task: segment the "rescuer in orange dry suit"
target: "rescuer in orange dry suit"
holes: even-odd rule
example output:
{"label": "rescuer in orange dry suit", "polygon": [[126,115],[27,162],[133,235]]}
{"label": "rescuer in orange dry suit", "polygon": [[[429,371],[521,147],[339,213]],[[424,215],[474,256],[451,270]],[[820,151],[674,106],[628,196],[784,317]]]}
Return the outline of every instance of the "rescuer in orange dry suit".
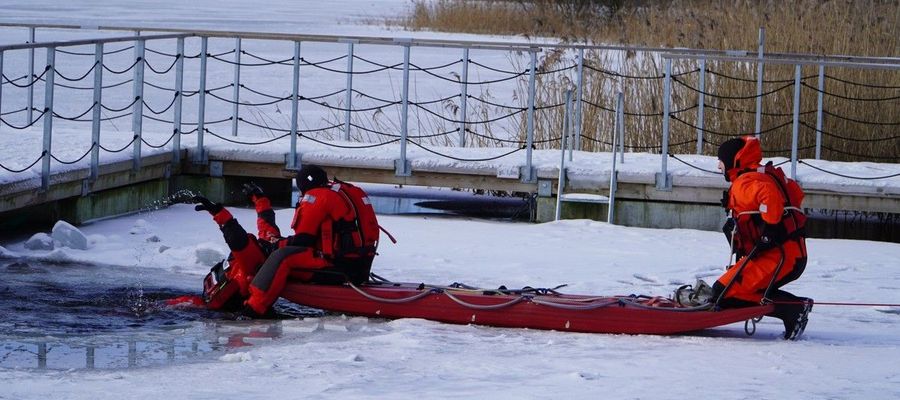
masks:
{"label": "rescuer in orange dry suit", "polygon": [[[258,209],[265,210],[258,214],[258,236],[247,233],[230,212],[221,205],[213,202],[202,196],[193,196],[192,201],[199,204],[195,207],[195,211],[207,211],[212,215],[214,220],[219,226],[230,252],[226,260],[215,265],[204,280],[204,289],[203,304],[213,310],[238,311],[243,305],[243,301],[250,296],[250,283],[266,258],[276,247],[275,239],[280,237],[277,226],[274,225],[274,213],[267,198],[262,197],[257,201]],[[247,184],[244,188],[253,188],[261,194],[260,188],[253,184]],[[271,225],[266,221],[272,221]]]}
{"label": "rescuer in orange dry suit", "polygon": [[727,140],[718,149],[719,168],[731,186],[724,194],[722,202],[729,216],[723,230],[738,260],[712,285],[712,299],[722,307],[737,307],[763,303],[774,303],[774,311],[768,315],[782,320],[785,327],[784,339],[794,340],[804,331],[813,303],[812,299],[799,297],[780,289],[784,285],[799,278],[806,266],[807,256],[805,241],[805,216],[800,208],[804,193],[796,182],[785,177],[783,171],[771,163],[761,166],[762,153],[759,140],[751,136]]}
{"label": "rescuer in orange dry suit", "polygon": [[[364,191],[356,186],[341,181],[329,182],[325,171],[315,165],[306,165],[297,174],[297,186],[301,195],[291,225],[295,234],[286,238],[272,237],[278,248],[271,253],[256,273],[249,287],[249,295],[242,314],[252,317],[266,314],[279,296],[289,278],[301,281],[328,284],[339,284],[347,281],[357,284],[367,281],[377,247],[380,229],[373,209]],[[274,226],[274,219],[258,218],[261,233],[266,223]],[[258,213],[264,212],[258,201],[254,199]]]}
{"label": "rescuer in orange dry suit", "polygon": [[339,284],[348,281],[358,284],[367,281],[378,242],[380,228],[373,208],[363,190],[346,182],[328,182],[325,170],[313,165],[302,167],[297,176],[297,186],[301,194],[291,226],[296,234],[286,238],[281,236],[270,201],[259,187],[252,183],[244,185],[244,192],[254,204],[257,214],[258,237],[248,234],[224,207],[201,196],[194,196],[197,211],[208,211],[219,225],[231,252],[224,268],[221,263],[212,269],[204,283],[204,299],[208,308],[230,310],[242,307],[238,317],[259,318],[273,316],[271,306],[277,299],[289,277],[305,282]]}

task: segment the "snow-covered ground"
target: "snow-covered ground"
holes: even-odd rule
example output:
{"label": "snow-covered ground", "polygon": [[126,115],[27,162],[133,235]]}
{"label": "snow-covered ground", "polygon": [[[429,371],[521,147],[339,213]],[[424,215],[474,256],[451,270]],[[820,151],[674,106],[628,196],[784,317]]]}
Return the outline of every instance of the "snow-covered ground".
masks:
{"label": "snow-covered ground", "polygon": [[[818,305],[803,338],[796,342],[782,341],[780,321],[765,318],[754,337],[745,337],[740,323],[695,335],[667,337],[581,334],[449,325],[419,320],[349,322],[340,317],[323,317],[328,329],[309,332],[310,320],[284,320],[280,329],[295,333],[260,345],[232,349],[217,357],[163,366],[112,371],[0,369],[1,398],[17,399],[174,398],[216,398],[237,393],[246,398],[379,398],[414,395],[424,398],[488,397],[501,398],[596,398],[598,391],[611,398],[685,398],[702,393],[721,398],[838,398],[887,399],[900,397],[900,372],[895,361],[900,355],[900,307],[862,307]],[[690,230],[657,230],[623,227],[581,220],[536,225],[435,217],[381,216],[381,223],[400,240],[397,245],[383,244],[372,270],[390,279],[434,283],[463,282],[484,287],[569,284],[565,292],[604,294],[668,294],[681,283],[692,283],[695,278],[715,279],[725,261],[727,250],[722,234]],[[227,251],[217,229],[206,213],[196,213],[186,204],[162,210],[97,222],[81,227],[91,243],[88,250],[26,251],[21,243],[3,243],[5,255],[27,260],[77,261],[95,264],[97,269],[121,268],[147,275],[179,273],[198,290],[213,253]],[[810,262],[804,277],[786,288],[822,302],[900,303],[899,245],[872,241],[809,240]],[[251,228],[255,217],[251,209],[234,209],[237,219]],[[278,210],[277,220],[285,230],[292,211]]]}
{"label": "snow-covered ground", "polygon": [[[581,334],[449,325],[419,320],[375,321],[326,317],[319,321],[284,320],[279,328],[291,334],[210,357],[152,367],[117,370],[0,369],[0,399],[195,398],[384,398],[388,397],[475,398],[819,398],[892,399],[900,397],[900,307],[819,306],[814,309],[806,334],[799,342],[782,342],[780,322],[765,318],[754,337],[746,338],[739,323],[694,335],[668,337]],[[664,294],[697,278],[714,279],[725,263],[727,250],[720,233],[685,230],[656,230],[624,227],[579,220],[535,225],[437,217],[381,216],[381,223],[399,239],[398,245],[383,244],[373,270],[388,279],[437,283],[463,282],[483,287],[569,284],[565,292],[604,294]],[[414,34],[359,24],[359,20],[400,13],[409,3],[403,0],[318,2],[314,1],[43,1],[26,3],[0,0],[1,21],[120,25],[148,25],[311,33],[447,37],[435,33]],[[89,249],[25,250],[24,240],[0,244],[0,269],[15,261],[88,263],[99,270],[180,277],[171,287],[199,287],[210,262],[226,251],[221,235],[206,213],[195,213],[189,205],[177,205],[170,208],[96,222],[80,227],[88,237]],[[822,302],[900,303],[900,244],[818,239],[809,241],[810,261],[804,276],[786,289]],[[895,166],[859,164],[851,172],[881,175],[896,173]],[[254,213],[246,209],[232,210],[244,226],[253,227]],[[70,146],[60,157],[69,160],[81,155],[87,147]],[[29,150],[2,155],[4,162],[37,154]],[[558,152],[537,157],[548,168],[558,162]],[[277,217],[285,232],[292,210],[278,210]],[[311,146],[311,157],[325,157],[330,150]],[[522,162],[519,154],[515,163],[502,160],[490,167],[503,168]],[[20,144],[4,133],[4,150]],[[3,36],[3,42],[23,42],[24,30],[18,31],[22,37]],[[363,155],[360,162],[378,162],[383,156]],[[595,160],[579,167],[577,157],[573,167],[593,171]],[[639,170],[658,163],[625,163]],[[465,149],[473,159],[483,155],[477,149]],[[432,162],[425,154],[415,155],[425,164]],[[61,131],[58,149],[67,143]],[[311,323],[326,327],[318,330],[308,329]],[[710,160],[696,159],[712,170]],[[108,147],[125,143],[104,142]]]}

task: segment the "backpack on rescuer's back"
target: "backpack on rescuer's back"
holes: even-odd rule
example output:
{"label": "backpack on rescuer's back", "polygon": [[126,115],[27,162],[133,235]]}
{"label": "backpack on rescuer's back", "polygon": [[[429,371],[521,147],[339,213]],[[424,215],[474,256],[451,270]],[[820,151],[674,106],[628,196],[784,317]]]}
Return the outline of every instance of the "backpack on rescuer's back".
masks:
{"label": "backpack on rescuer's back", "polygon": [[785,198],[785,214],[781,221],[785,229],[785,238],[790,239],[798,237],[806,237],[805,224],[807,218],[801,208],[802,203],[804,196],[804,192],[798,183],[792,179],[786,177],[783,170],[779,167],[775,167],[771,161],[760,169],[775,180]]}
{"label": "backpack on rescuer's back", "polygon": [[[776,183],[784,199],[784,213],[777,227],[777,231],[772,239],[778,246],[787,241],[806,237],[805,224],[807,218],[801,208],[804,192],[797,182],[786,177],[782,169],[769,162],[765,165],[758,168],[755,172],[767,175]],[[739,256],[750,254],[753,248],[761,239],[765,227],[765,223],[757,212],[735,216],[739,234],[734,239],[734,249]]]}
{"label": "backpack on rescuer's back", "polygon": [[334,226],[335,243],[337,248],[334,256],[336,260],[368,260],[369,264],[376,254],[380,234],[380,230],[375,211],[366,193],[360,187],[335,179],[331,189],[341,194],[349,202],[356,218],[352,221],[335,221]]}

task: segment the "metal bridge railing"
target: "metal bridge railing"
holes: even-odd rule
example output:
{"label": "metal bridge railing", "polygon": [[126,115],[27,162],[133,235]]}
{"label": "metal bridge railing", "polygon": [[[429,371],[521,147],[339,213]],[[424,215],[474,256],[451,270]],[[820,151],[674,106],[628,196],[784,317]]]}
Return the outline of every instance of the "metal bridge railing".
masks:
{"label": "metal bridge railing", "polygon": [[[99,168],[100,134],[100,118],[102,107],[103,71],[106,67],[103,61],[105,44],[125,42],[134,42],[134,62],[128,70],[134,70],[133,85],[133,93],[134,101],[129,105],[132,109],[132,131],[134,136],[129,144],[133,150],[133,169],[140,169],[143,113],[144,46],[147,41],[177,39],[179,48],[183,47],[183,41],[190,34],[161,34],[148,36],[111,38],[23,44],[0,46],[0,83],[13,83],[3,75],[4,54],[18,50],[28,50],[30,58],[29,66],[32,70],[24,87],[28,89],[27,127],[34,125],[37,121],[42,120],[43,130],[43,141],[41,156],[27,168],[15,172],[23,172],[35,165],[38,161],[42,162],[41,177],[41,186],[43,190],[48,189],[51,175],[51,160],[66,164],[78,162],[89,154],[91,155],[91,179],[96,179]],[[55,157],[52,151],[53,124],[54,116],[59,116],[54,110],[54,99],[57,88],[56,79],[57,75],[66,80],[80,80],[85,78],[93,71],[93,103],[81,116],[92,110],[92,141],[88,151],[76,160],[67,162]],[[94,62],[90,69],[79,79],[67,78],[60,73],[56,61],[56,54],[62,48],[79,46],[94,45]],[[44,80],[44,105],[36,119],[30,112],[35,111],[33,93],[35,83]],[[40,76],[35,76],[33,72],[33,54],[35,49],[46,49],[46,64]],[[177,158],[180,121],[176,116],[174,152]],[[174,103],[177,116],[181,107],[180,90],[176,89]],[[179,82],[182,78],[181,57],[179,52],[177,74]],[[2,112],[2,84],[0,84],[0,112]],[[0,117],[0,123],[16,128]],[[34,38],[33,29],[29,37]]]}
{"label": "metal bridge railing", "polygon": [[[394,173],[405,177],[411,174],[407,144],[449,159],[464,161],[487,161],[525,150],[520,179],[534,183],[533,149],[562,143],[560,134],[552,135],[548,114],[563,116],[565,104],[553,101],[554,87],[574,90],[574,110],[571,116],[575,150],[588,143],[597,150],[612,146],[613,131],[626,129],[624,119],[642,121],[634,126],[662,131],[657,138],[639,140],[640,135],[630,134],[619,146],[635,151],[658,151],[662,159],[657,187],[663,191],[671,187],[667,162],[671,149],[690,145],[699,155],[705,147],[718,145],[708,136],[738,136],[745,132],[723,133],[710,126],[707,111],[727,113],[752,113],[755,117],[755,134],[768,136],[786,127],[792,128],[791,156],[793,176],[800,161],[799,130],[803,128],[815,131],[815,159],[821,158],[822,147],[837,153],[840,149],[826,147],[823,135],[834,141],[874,141],[889,148],[895,148],[900,135],[864,139],[835,133],[824,125],[825,117],[886,129],[897,129],[899,121],[876,121],[823,108],[823,96],[834,96],[850,102],[897,104],[900,87],[849,81],[826,73],[826,68],[852,68],[895,73],[900,69],[899,58],[819,56],[762,52],[763,33],[756,58],[745,51],[716,51],[643,47],[326,36],[99,26],[90,29],[136,32],[139,36],[35,43],[36,28],[83,29],[87,27],[62,25],[0,24],[0,28],[28,28],[29,43],[0,46],[0,125],[23,130],[41,121],[44,129],[42,152],[34,163],[24,168],[0,167],[12,173],[23,173],[42,161],[42,189],[48,189],[51,161],[71,165],[91,155],[91,179],[98,177],[99,151],[118,152],[131,148],[134,168],[139,169],[143,145],[160,149],[171,144],[173,161],[178,163],[181,135],[196,134],[197,146],[192,162],[205,163],[204,139],[207,134],[237,145],[256,145],[289,138],[285,164],[288,169],[298,168],[298,140],[302,138],[335,147],[355,149],[399,144]],[[75,161],[59,159],[51,150],[54,117],[66,122],[91,122],[92,140],[89,151]],[[606,67],[590,55],[639,52],[664,63],[664,72],[638,76]],[[635,81],[661,85],[662,99],[645,99],[649,104],[662,103],[662,111],[653,107],[627,110],[625,105],[613,106],[613,94]],[[92,90],[91,107],[72,118],[54,109],[54,97],[62,90]],[[111,150],[100,144],[101,126],[130,115],[133,135],[126,147]],[[446,145],[504,147],[496,156],[466,159],[428,145],[429,141]],[[887,90],[889,95],[868,98],[830,93],[824,89],[825,78],[851,85]],[[430,66],[416,64],[413,50],[436,48],[461,51],[459,59]],[[94,57],[87,72],[68,75],[55,63],[57,52],[72,57]],[[305,84],[310,74],[329,74],[345,78],[345,87],[325,93],[312,93],[317,82]],[[799,94],[802,87],[818,92],[815,128],[798,117],[813,112],[800,110]],[[793,88],[794,100],[791,112],[764,111],[762,100]],[[303,43],[347,49],[341,56],[323,60],[310,60],[300,51]],[[281,58],[249,51],[248,42],[289,43],[293,54]],[[103,104],[104,92],[130,83],[132,102],[123,108]],[[28,69],[23,77],[8,76],[3,72],[4,56],[18,55],[27,51]],[[413,84],[427,80],[451,93],[425,102],[414,97]],[[363,45],[402,49],[402,60],[381,61],[362,55]],[[172,127],[172,133],[163,144],[147,143],[142,134],[147,123]],[[755,93],[716,94],[714,85],[725,81],[756,83]],[[301,104],[333,117],[317,126],[301,127]],[[762,64],[796,65],[794,79],[777,79],[766,76]],[[4,91],[23,90],[27,91],[25,108],[3,111]],[[710,63],[757,67],[755,77],[737,76],[712,68]],[[483,54],[506,54],[512,67],[488,65],[472,55],[473,50]],[[260,109],[278,106],[288,102],[291,112],[284,126]],[[282,93],[250,84],[261,77],[291,83]],[[365,90],[391,79],[390,74],[401,73],[399,92]],[[495,101],[490,93],[497,88],[514,89],[516,105]],[[241,128],[260,131],[272,137],[256,142],[238,139]],[[679,129],[695,131],[697,137],[670,143],[673,120]],[[172,97],[156,109],[145,98],[145,88]],[[184,121],[184,98],[196,96],[196,121]],[[818,86],[812,87],[800,73],[802,66],[818,66]],[[47,49],[47,63],[38,75],[34,70],[34,49]],[[736,109],[718,102],[728,100],[756,100],[754,110]],[[607,129],[587,117],[599,113],[618,116]],[[760,117],[792,117],[790,121],[763,129]],[[44,83],[43,109],[34,108],[34,87]],[[174,54],[146,45],[176,39]],[[380,119],[389,112],[397,114],[383,126],[367,125],[363,118]],[[200,50],[194,55],[185,54],[185,40],[197,37]],[[213,38],[220,44],[233,40],[233,48],[217,53],[209,50]],[[116,76],[130,73],[132,78],[104,86],[104,73]],[[148,80],[146,75],[165,76],[172,73],[172,86]],[[130,59],[130,67],[117,70],[111,61],[114,57]],[[553,64],[548,60],[560,54],[571,54],[573,62]],[[199,65],[190,70],[188,83],[197,90],[185,90],[186,60]],[[210,84],[211,80],[223,81],[222,67],[233,67],[230,81]],[[230,135],[215,133],[215,125],[230,124]],[[131,43],[127,48],[108,50],[104,44]],[[896,152],[875,160],[897,162],[900,157]],[[690,64],[681,72],[673,71],[673,61]],[[79,52],[72,48],[93,44],[94,52]],[[363,141],[364,136],[374,140],[356,146],[338,142]],[[168,60],[157,66],[147,60],[149,56]],[[93,72],[93,85],[77,86]],[[278,67],[290,67],[290,74],[269,72]],[[605,82],[615,82],[619,90],[602,89]],[[25,113],[25,122],[17,125],[12,119]],[[226,106],[208,109],[210,99]],[[499,126],[507,130],[505,135],[492,134]],[[181,125],[194,125],[193,130],[183,131]],[[675,105],[673,97],[686,99]],[[886,177],[855,177],[861,179],[878,179]],[[209,118],[207,110],[219,115]],[[537,138],[538,129],[547,132]],[[139,35],[150,31],[162,34]]]}

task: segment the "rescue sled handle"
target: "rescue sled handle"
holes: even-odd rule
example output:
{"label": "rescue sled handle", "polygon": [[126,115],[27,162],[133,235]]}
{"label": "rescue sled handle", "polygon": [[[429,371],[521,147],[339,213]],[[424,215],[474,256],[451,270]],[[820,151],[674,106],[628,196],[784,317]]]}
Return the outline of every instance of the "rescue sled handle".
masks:
{"label": "rescue sled handle", "polygon": [[0,52],[12,50],[17,50],[39,48],[69,47],[82,45],[111,43],[120,42],[133,42],[137,40],[142,40],[146,41],[153,40],[178,39],[196,36],[188,33],[182,33],[176,34],[172,34],[146,35],[107,38],[99,39],[89,39],[66,41],[51,42],[29,43],[6,45],[0,46]]}

